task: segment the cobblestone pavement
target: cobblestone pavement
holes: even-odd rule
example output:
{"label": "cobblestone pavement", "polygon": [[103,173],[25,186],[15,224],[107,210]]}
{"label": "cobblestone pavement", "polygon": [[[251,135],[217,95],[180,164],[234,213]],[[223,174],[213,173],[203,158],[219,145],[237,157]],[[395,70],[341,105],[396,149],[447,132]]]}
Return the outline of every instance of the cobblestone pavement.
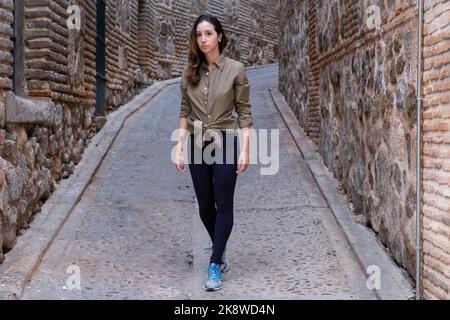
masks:
{"label": "cobblestone pavement", "polygon": [[[235,223],[228,245],[230,270],[225,276],[224,289],[213,293],[204,292],[201,288],[209,256],[202,251],[208,244],[207,235],[198,216],[195,196],[189,172],[179,174],[169,159],[173,144],[170,140],[171,130],[177,127],[180,97],[178,84],[169,86],[149,104],[128,119],[85,193],[47,253],[24,293],[23,299],[375,299],[373,293],[366,288],[366,276],[359,266],[335,220],[270,97],[267,88],[277,86],[277,65],[248,71],[251,84],[251,98],[256,128],[280,128],[280,167],[277,175],[260,175],[260,169],[266,165],[253,165],[238,177],[235,199]],[[67,268],[75,264],[80,270],[81,285],[79,289],[70,287],[72,276]]]}

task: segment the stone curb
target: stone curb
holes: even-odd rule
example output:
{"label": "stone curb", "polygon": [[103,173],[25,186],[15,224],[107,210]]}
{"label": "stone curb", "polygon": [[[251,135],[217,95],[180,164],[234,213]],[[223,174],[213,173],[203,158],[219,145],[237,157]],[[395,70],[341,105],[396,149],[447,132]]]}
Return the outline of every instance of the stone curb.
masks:
{"label": "stone curb", "polygon": [[36,215],[30,227],[22,236],[18,237],[16,245],[11,251],[5,254],[5,260],[0,266],[0,300],[9,300],[20,299],[26,286],[31,279],[34,272],[39,265],[47,250],[55,239],[81,198],[121,129],[126,119],[141,108],[149,104],[154,97],[167,86],[179,82],[180,78],[163,81],[159,81],[145,89],[130,101],[106,116],[107,121],[101,130],[95,134],[83,153],[81,161],[76,165],[73,174],[67,179],[62,180],[55,185],[55,190],[50,196]]}
{"label": "stone curb", "polygon": [[328,169],[323,163],[321,155],[319,154],[315,145],[300,126],[293,112],[289,107],[286,102],[283,95],[279,92],[278,88],[268,88],[275,105],[294,139],[297,146],[304,158],[327,203],[333,214],[337,223],[343,232],[348,241],[350,247],[354,253],[363,272],[369,277],[373,271],[367,274],[368,266],[379,266],[381,273],[381,289],[375,290],[376,295],[383,300],[401,300],[412,299],[414,295],[413,287],[405,272],[401,270],[378,242],[373,231],[355,222],[345,201],[337,191],[337,181],[333,178]]}

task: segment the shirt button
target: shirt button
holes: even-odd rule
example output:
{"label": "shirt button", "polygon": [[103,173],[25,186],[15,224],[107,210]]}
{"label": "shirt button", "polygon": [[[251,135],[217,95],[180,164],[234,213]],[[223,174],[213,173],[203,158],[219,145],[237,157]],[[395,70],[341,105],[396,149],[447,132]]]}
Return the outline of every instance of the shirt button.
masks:
{"label": "shirt button", "polygon": [[208,118],[211,118],[211,115],[208,115]]}
{"label": "shirt button", "polygon": [[206,90],[207,90],[207,87],[203,88]]}

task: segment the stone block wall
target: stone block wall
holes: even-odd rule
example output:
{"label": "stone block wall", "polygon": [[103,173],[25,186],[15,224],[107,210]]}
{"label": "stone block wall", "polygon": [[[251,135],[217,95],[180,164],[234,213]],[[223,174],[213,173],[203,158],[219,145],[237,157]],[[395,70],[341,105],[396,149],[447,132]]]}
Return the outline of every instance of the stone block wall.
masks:
{"label": "stone block wall", "polygon": [[[14,247],[18,236],[26,230],[34,216],[53,191],[58,181],[69,176],[82,157],[84,150],[90,139],[101,127],[95,114],[96,96],[96,61],[97,13],[96,0],[0,0],[0,32],[1,36],[0,44],[0,264],[5,253]],[[106,27],[105,42],[106,112],[112,111],[129,100],[143,87],[149,85],[155,80],[166,79],[180,75],[187,60],[187,41],[191,26],[198,14],[206,12],[217,15],[226,28],[230,40],[229,55],[249,65],[275,62],[277,58],[277,37],[278,33],[277,12],[266,6],[263,0],[246,1],[232,0],[227,1],[117,0],[106,0]],[[14,59],[12,37],[21,24],[23,41],[16,41],[23,53]],[[69,27],[73,12],[67,9],[73,5],[80,7],[80,29]],[[15,77],[22,80],[20,88],[13,89],[13,70],[23,63],[23,68]],[[20,3],[23,9],[20,20],[14,6]]]}
{"label": "stone block wall", "polygon": [[279,77],[280,91],[286,98],[287,102],[293,110],[295,114],[299,119],[300,125],[305,128],[307,127],[307,117],[309,101],[308,101],[310,89],[308,86],[310,77],[308,70],[308,63],[314,58],[307,55],[313,50],[308,51],[308,22],[307,18],[308,8],[308,1],[290,1],[282,0],[279,7],[286,8],[281,17],[281,27],[280,34],[283,45],[282,49],[285,50],[279,57]]}
{"label": "stone block wall", "polygon": [[[11,64],[13,60],[11,52],[13,45],[13,41],[2,40],[3,44],[0,48],[0,123],[4,123],[6,92],[12,88],[12,82],[11,78],[13,71]],[[0,193],[2,201],[0,201],[0,263],[3,259],[3,253],[4,241],[7,247],[9,244],[7,239],[12,237],[10,228],[8,226],[10,218],[5,217],[5,213],[10,215],[10,211],[5,205],[3,200],[7,186],[6,175],[8,171],[4,169],[8,170],[7,165],[8,165],[7,161],[2,158],[0,158],[2,165],[0,168]],[[12,0],[8,1],[0,1],[0,12],[2,12],[3,19],[0,22],[0,31],[2,39],[8,39],[13,36],[13,31],[10,26],[13,21],[13,15],[12,15],[14,4]],[[3,149],[6,134],[5,130],[0,129],[0,150]],[[11,169],[14,166],[10,165]],[[5,237],[7,238],[5,242]]]}
{"label": "stone block wall", "polygon": [[[55,182],[70,175],[73,171],[74,167],[80,160],[87,141],[96,131],[92,126],[95,104],[95,0],[85,1],[65,1],[30,0],[21,2],[23,6],[23,39],[22,48],[25,62],[23,73],[15,75],[24,77],[23,89],[12,92],[12,79],[14,58],[12,54],[13,44],[11,38],[18,27],[14,22],[14,1],[0,1],[0,11],[6,19],[2,19],[3,42],[1,51],[3,76],[0,92],[1,117],[0,144],[0,262],[3,258],[3,253],[14,247],[18,235],[25,231],[34,216],[54,189]],[[82,13],[81,30],[69,30],[66,23],[68,15],[66,11],[69,4],[76,4],[86,9]]]}
{"label": "stone block wall", "polygon": [[424,297],[428,299],[450,299],[450,156],[450,44],[449,40],[450,34],[450,0],[437,1],[425,0],[424,27],[424,70],[423,139],[423,273]]}
{"label": "stone block wall", "polygon": [[[408,270],[414,277],[415,271],[415,148],[416,139],[415,88],[417,61],[417,16],[416,1],[302,0],[282,0],[281,5],[281,28],[283,35],[280,39],[280,89],[298,116],[299,122],[317,145],[326,165],[340,182],[352,205],[358,219],[374,230],[380,239],[391,251],[396,262]],[[368,7],[375,3],[380,10],[380,24],[378,29],[372,24],[367,24]]]}

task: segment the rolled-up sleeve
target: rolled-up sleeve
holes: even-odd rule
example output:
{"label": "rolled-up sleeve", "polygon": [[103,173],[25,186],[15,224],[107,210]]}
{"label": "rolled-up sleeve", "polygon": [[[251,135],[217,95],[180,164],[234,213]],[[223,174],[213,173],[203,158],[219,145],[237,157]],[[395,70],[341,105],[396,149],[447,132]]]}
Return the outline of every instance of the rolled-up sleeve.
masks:
{"label": "rolled-up sleeve", "polygon": [[181,78],[180,86],[181,96],[181,102],[179,118],[184,118],[188,116],[191,112],[191,105],[189,97],[187,93],[186,81],[184,71]]}
{"label": "rolled-up sleeve", "polygon": [[238,122],[239,128],[251,127],[253,125],[253,121],[250,100],[249,102],[250,85],[247,77],[245,65],[241,63],[241,67],[237,75],[234,80],[235,100],[236,112],[238,115]]}

